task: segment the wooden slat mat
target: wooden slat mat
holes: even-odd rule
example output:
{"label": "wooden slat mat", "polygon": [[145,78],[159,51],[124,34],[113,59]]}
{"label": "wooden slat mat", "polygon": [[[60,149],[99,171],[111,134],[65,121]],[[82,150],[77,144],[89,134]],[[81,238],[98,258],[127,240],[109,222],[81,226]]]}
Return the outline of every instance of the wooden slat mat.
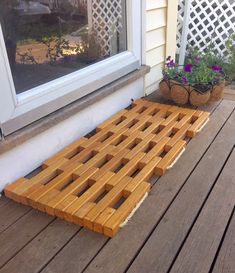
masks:
{"label": "wooden slat mat", "polygon": [[136,207],[143,199],[149,191],[151,186],[149,181],[154,176],[162,176],[168,169],[172,167],[184,150],[189,139],[194,137],[205,125],[209,119],[209,113],[202,111],[155,103],[144,100],[138,100],[131,105],[130,109],[121,111],[99,126],[94,135],[88,138],[83,137],[43,163],[42,170],[30,179],[22,178],[5,188],[5,195],[16,201],[33,207],[39,210],[112,237],[117,233],[120,227],[127,219]]}

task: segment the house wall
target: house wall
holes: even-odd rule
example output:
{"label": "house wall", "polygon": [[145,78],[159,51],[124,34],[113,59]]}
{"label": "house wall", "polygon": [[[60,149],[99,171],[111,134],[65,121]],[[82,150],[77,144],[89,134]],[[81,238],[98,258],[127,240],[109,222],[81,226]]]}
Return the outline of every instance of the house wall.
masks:
{"label": "house wall", "polygon": [[173,56],[175,55],[176,41],[176,36],[177,8],[178,0],[146,0],[144,4],[146,8],[145,29],[145,43],[143,53],[143,62],[144,62],[151,67],[151,71],[145,78],[145,93],[149,94],[153,92],[158,89],[158,86],[162,76],[162,67],[163,67],[165,58],[169,55]]}

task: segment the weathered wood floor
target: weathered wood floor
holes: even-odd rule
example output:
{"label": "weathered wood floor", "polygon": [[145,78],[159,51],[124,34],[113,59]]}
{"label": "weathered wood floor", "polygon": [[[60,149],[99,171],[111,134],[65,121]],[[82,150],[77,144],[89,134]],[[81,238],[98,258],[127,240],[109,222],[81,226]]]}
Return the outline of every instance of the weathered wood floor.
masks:
{"label": "weathered wood floor", "polygon": [[[210,121],[201,133],[189,143],[186,151],[172,170],[162,177],[156,179],[153,183],[151,193],[127,225],[112,239],[54,218],[25,206],[12,202],[4,197],[0,197],[0,273],[32,273],[36,272],[51,273],[79,272],[94,273],[119,273],[123,272],[160,273],[235,273],[235,215],[234,211],[235,201],[235,101],[224,100],[220,102],[203,108],[212,112]],[[149,99],[162,102],[156,94],[152,94]]]}

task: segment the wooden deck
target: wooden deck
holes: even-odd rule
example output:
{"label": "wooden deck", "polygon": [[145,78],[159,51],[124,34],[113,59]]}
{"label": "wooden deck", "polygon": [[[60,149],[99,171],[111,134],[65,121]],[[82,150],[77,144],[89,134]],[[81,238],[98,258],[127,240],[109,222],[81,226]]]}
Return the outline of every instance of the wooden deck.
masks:
{"label": "wooden deck", "polygon": [[[138,272],[143,273],[230,273],[235,272],[235,180],[234,176],[235,162],[235,101],[224,100],[215,104],[201,108],[212,113],[209,123],[199,135],[188,144],[186,151],[172,170],[162,177],[155,180],[152,185],[152,189],[149,196],[126,226],[112,239],[68,223],[9,200],[4,197],[0,198],[0,273],[32,273],[36,272],[51,273],[71,273],[75,272],[104,273]],[[163,102],[156,94],[152,94],[149,99]]]}

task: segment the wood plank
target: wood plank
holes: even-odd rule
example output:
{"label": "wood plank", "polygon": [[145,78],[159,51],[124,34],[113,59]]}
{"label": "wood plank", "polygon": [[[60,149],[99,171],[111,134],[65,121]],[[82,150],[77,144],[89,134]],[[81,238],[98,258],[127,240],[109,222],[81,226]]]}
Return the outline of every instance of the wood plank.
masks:
{"label": "wood plank", "polygon": [[6,196],[0,196],[0,209],[3,205],[4,207],[9,201],[10,203],[10,199],[5,197]]}
{"label": "wood plank", "polygon": [[150,189],[150,184],[145,182],[141,182],[141,183],[119,208],[116,211],[108,220],[105,224],[104,229],[104,234],[107,236],[111,237],[115,236],[120,228],[120,226],[125,220],[128,216],[135,208],[135,207],[138,203]]}
{"label": "wood plank", "polygon": [[80,151],[82,150],[81,144],[82,145],[86,140],[87,142],[87,138],[83,137],[77,141],[73,142],[73,143],[66,147],[58,153],[49,159],[44,162],[43,165],[44,168],[48,167],[53,164],[57,161],[61,159],[62,158],[66,158],[68,159],[75,155]]}
{"label": "wood plank", "polygon": [[163,137],[159,142],[159,139],[153,139],[152,143],[157,144],[151,148],[150,151],[149,150],[141,161],[140,163],[144,166],[148,164],[153,158],[157,156],[157,157],[160,156],[161,153],[164,152],[165,146],[170,140],[170,138],[168,137]]}
{"label": "wood plank", "polygon": [[129,177],[124,177],[117,185],[113,187],[113,189],[109,191],[103,199],[93,208],[82,218],[78,210],[76,214],[77,217],[80,217],[81,221],[83,218],[83,223],[84,227],[88,227],[92,230],[94,227],[94,222],[95,220],[106,208],[113,207],[118,201],[122,196],[122,192],[123,190],[128,184],[131,180],[131,178]]}
{"label": "wood plank", "polygon": [[118,112],[118,113],[114,115],[110,118],[101,124],[96,128],[97,133],[98,132],[102,130],[111,124],[116,124],[114,123],[118,121],[117,120],[121,118],[124,114],[128,112],[127,110],[122,110],[124,111]]}
{"label": "wood plank", "polygon": [[211,273],[234,273],[235,271],[235,258],[234,260],[235,254],[235,215],[233,214],[232,218],[225,236],[222,246],[220,250],[213,269]]}
{"label": "wood plank", "polygon": [[[214,112],[208,124],[202,132],[199,137],[190,142],[188,146],[188,152],[183,155],[178,163],[176,168],[174,168],[159,180],[157,184],[152,188],[151,193],[125,228],[118,233],[98,254],[85,271],[90,273],[97,272],[107,273],[112,272],[117,273],[125,271],[129,264],[141,247],[143,243],[151,232],[156,224],[162,216],[177,193],[205,151],[233,110],[235,104],[224,100]],[[114,265],[111,253],[115,253],[115,260],[118,261]]]}
{"label": "wood plank", "polygon": [[166,172],[168,167],[173,163],[183,150],[185,148],[186,144],[186,142],[182,140],[179,140],[167,153],[158,164],[155,169],[156,175],[162,176]]}
{"label": "wood plank", "polygon": [[[234,141],[235,127],[230,125],[235,123],[235,112],[231,117],[227,122],[198,165],[187,181],[174,202],[166,213],[163,218],[134,262],[128,272],[136,272],[137,268],[142,269],[147,272],[152,272],[153,267],[158,272],[167,272],[188,232],[202,206],[204,201],[207,197],[223,167],[224,163],[228,157],[234,145]],[[195,271],[191,268],[185,266],[185,270],[180,270],[176,272],[204,272],[202,268]],[[201,265],[203,259],[194,258],[196,263]],[[186,249],[191,256],[194,247]],[[204,253],[204,257],[209,260],[208,255]],[[147,256],[148,263],[143,263]],[[230,200],[232,208],[234,203]],[[198,234],[198,240],[202,237]],[[215,203],[220,203],[220,201],[215,201]],[[171,244],[166,244],[167,240]],[[214,221],[210,222],[215,225]],[[226,137],[226,142],[223,141]],[[194,264],[196,269],[198,267]]]}
{"label": "wood plank", "polygon": [[[189,272],[194,273],[198,272],[203,273],[207,273],[210,269],[226,228],[227,224],[235,206],[235,198],[234,200],[235,192],[234,167],[235,157],[235,149],[228,160],[215,186],[191,231],[170,272],[187,273]],[[235,122],[235,114],[234,118],[233,122]]]}
{"label": "wood plank", "polygon": [[167,143],[165,147],[165,151],[167,152],[170,151],[171,147],[172,149],[175,144],[176,146],[176,143],[180,140],[184,140],[186,137],[188,129],[192,126],[191,125],[186,123],[186,124],[181,127],[175,134]]}
{"label": "wood plank", "polygon": [[156,174],[156,168],[157,164],[161,161],[161,158],[156,156],[154,159],[152,159],[150,163],[149,163],[145,166],[143,168],[128,184],[124,189],[123,192],[123,196],[126,198],[132,193],[134,192],[141,182],[141,181],[145,181],[148,182],[152,177],[152,176]]}
{"label": "wood plank", "polygon": [[88,181],[88,180],[92,175],[98,171],[97,167],[92,169],[90,169],[80,177],[71,184],[63,191],[59,193],[53,198],[50,200],[45,202],[42,200],[41,199],[41,204],[44,205],[44,208],[47,213],[51,215],[55,215],[54,208],[71,194],[78,193],[87,185]]}
{"label": "wood plank", "polygon": [[187,136],[190,137],[194,137],[200,130],[203,126],[209,117],[209,113],[203,113],[193,124],[188,131]]}
{"label": "wood plank", "polygon": [[[4,201],[3,201],[5,205],[0,207],[0,233],[7,229],[10,226],[23,216],[28,213],[31,209],[30,207],[27,207],[16,203],[7,198],[1,197],[2,200],[6,200]],[[8,201],[10,202],[5,202]]]}
{"label": "wood plank", "polygon": [[[56,207],[56,211],[58,210],[63,212],[63,218],[67,220],[73,222],[73,214],[77,211],[87,202],[92,202],[96,200],[105,190],[105,186],[108,180],[109,180],[113,177],[114,173],[110,172],[107,172],[104,176],[91,187],[89,191],[86,191],[80,198],[73,196],[75,197],[73,201],[73,202],[68,205],[64,206],[62,202]],[[65,201],[66,204],[66,198],[64,201]]]}
{"label": "wood plank", "polygon": [[41,232],[41,230],[51,223],[55,219],[47,215],[34,210],[32,210],[23,217],[18,220],[14,225],[12,225],[6,230],[0,234],[0,268],[12,258],[20,250],[34,238],[37,234]]}
{"label": "wood plank", "polygon": [[36,273],[40,271],[53,257],[80,229],[80,228],[73,225],[60,220],[57,220],[53,222],[37,236],[18,253],[2,268],[0,270],[1,273],[11,273],[15,272],[20,273]]}
{"label": "wood plank", "polygon": [[92,259],[100,250],[103,246],[108,240],[108,238],[100,234],[92,232],[83,228],[54,258],[46,267],[41,273],[66,273],[64,272],[73,273],[80,273],[85,269]]}
{"label": "wood plank", "polygon": [[23,194],[28,191],[32,188],[39,185],[47,183],[49,181],[54,178],[57,174],[58,168],[65,164],[68,160],[64,158],[62,158],[57,161],[41,172],[39,173],[31,179],[23,179],[25,178],[20,179],[15,183],[17,184],[14,183],[8,186],[4,189],[4,193],[8,196],[14,200],[18,202],[21,202],[25,200],[26,205],[27,203],[26,199],[21,199],[22,194]]}

